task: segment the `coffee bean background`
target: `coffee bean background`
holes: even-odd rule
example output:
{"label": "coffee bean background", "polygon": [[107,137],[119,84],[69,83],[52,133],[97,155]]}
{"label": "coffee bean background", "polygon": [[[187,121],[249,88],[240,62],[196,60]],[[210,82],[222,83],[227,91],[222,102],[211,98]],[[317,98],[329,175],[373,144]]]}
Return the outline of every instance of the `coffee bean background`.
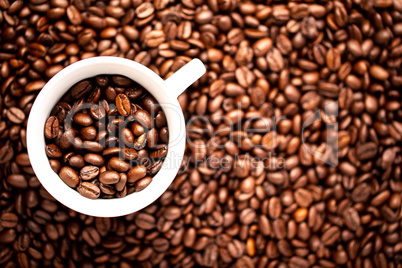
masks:
{"label": "coffee bean background", "polygon": [[[151,1],[125,0],[107,2],[84,0],[18,1],[0,0],[0,211],[0,267],[7,267],[219,267],[401,267],[402,258],[401,225],[401,167],[402,116],[401,103],[402,71],[402,0],[296,2],[216,0]],[[200,57],[209,71],[179,98],[187,120],[191,123],[188,135],[192,142],[188,144],[182,170],[168,190],[156,202],[140,212],[117,218],[94,218],[71,211],[54,200],[41,186],[32,170],[26,151],[26,124],[29,111],[37,94],[49,78],[66,66],[81,59],[99,55],[110,55],[129,58],[149,67],[165,79],[194,57]],[[323,153],[334,145],[338,146],[339,163],[335,166],[325,164],[336,160],[311,154],[307,147]],[[338,99],[339,116],[328,116],[324,107]],[[233,128],[251,118],[254,132]],[[273,124],[273,115],[280,119],[276,131],[267,132],[267,126]],[[322,118],[303,128],[303,124],[317,112]],[[337,123],[339,135],[328,127]],[[219,161],[226,164],[217,167]]]}

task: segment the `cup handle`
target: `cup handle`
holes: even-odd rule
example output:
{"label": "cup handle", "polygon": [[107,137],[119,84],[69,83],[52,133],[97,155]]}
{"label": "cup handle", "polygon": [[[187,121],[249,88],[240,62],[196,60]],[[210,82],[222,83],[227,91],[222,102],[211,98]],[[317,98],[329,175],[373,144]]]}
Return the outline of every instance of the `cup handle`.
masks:
{"label": "cup handle", "polygon": [[205,65],[202,62],[202,61],[196,58],[192,60],[177,71],[167,79],[165,81],[165,87],[169,94],[173,94],[176,98],[186,89],[204,74],[206,71]]}

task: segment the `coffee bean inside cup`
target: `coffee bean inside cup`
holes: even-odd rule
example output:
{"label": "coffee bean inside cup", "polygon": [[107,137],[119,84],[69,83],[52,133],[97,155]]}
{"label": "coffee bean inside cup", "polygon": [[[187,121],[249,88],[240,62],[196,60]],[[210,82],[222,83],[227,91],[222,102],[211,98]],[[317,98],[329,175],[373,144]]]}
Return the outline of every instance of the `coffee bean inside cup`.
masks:
{"label": "coffee bean inside cup", "polygon": [[72,86],[54,107],[45,124],[44,133],[46,140],[46,146],[45,150],[52,168],[68,186],[75,189],[83,196],[91,199],[102,198],[121,198],[131,193],[143,190],[151,183],[153,178],[159,171],[167,154],[168,131],[165,114],[156,100],[145,88],[125,76],[104,74],[82,80]]}

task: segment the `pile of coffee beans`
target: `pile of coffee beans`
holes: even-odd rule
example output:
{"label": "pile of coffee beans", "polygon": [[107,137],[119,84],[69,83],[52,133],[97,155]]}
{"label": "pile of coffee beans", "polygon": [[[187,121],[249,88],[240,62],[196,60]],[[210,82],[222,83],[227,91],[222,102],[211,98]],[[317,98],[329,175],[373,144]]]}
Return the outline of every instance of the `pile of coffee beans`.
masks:
{"label": "pile of coffee beans", "polygon": [[45,150],[52,168],[68,186],[76,189],[82,195],[88,198],[95,199],[99,197],[104,198],[123,197],[135,191],[140,191],[144,189],[152,182],[152,178],[161,168],[167,153],[168,132],[166,118],[159,104],[142,86],[127,77],[116,75],[102,75],[83,80],[74,85],[55,106],[46,122],[44,132],[47,142]]}
{"label": "pile of coffee beans", "polygon": [[[40,0],[20,1],[0,0],[0,179],[0,266],[7,267],[137,267],[401,267],[402,258],[402,179],[402,113],[401,104],[402,70],[402,0],[288,1],[191,0],[173,1],[114,0],[108,1],[73,0]],[[147,66],[165,79],[194,57],[200,58],[207,66],[207,73],[178,98],[187,120],[188,142],[182,169],[168,190],[154,203],[139,212],[118,218],[96,218],[80,214],[61,205],[43,189],[32,170],[26,151],[26,121],[34,99],[48,79],[66,66],[81,59],[100,55],[125,57]]]}

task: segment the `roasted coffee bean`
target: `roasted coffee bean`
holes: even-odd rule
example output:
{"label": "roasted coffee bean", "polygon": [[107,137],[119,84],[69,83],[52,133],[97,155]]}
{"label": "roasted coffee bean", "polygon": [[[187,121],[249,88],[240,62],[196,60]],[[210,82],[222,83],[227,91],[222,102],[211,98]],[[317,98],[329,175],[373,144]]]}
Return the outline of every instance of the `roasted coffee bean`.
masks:
{"label": "roasted coffee bean", "polygon": [[356,209],[351,207],[344,210],[342,214],[346,225],[347,225],[347,227],[353,231],[358,231],[356,230],[360,227],[360,223],[361,224],[359,215]]}
{"label": "roasted coffee bean", "polygon": [[95,104],[90,107],[89,115],[90,114],[94,120],[100,120],[106,116],[106,113],[105,108],[100,105]]}
{"label": "roasted coffee bean", "polygon": [[80,99],[90,93],[93,87],[93,86],[90,81],[86,80],[84,80],[74,85],[71,90],[71,96],[75,99]]}
{"label": "roasted coffee bean", "polygon": [[17,235],[15,229],[7,229],[1,232],[0,233],[0,244],[8,244],[13,242],[14,241],[15,241]]}
{"label": "roasted coffee bean", "polygon": [[149,230],[153,229],[156,225],[156,219],[151,215],[145,213],[139,212],[134,219],[135,224],[140,228],[144,230]]}
{"label": "roasted coffee bean", "polygon": [[73,118],[73,122],[81,126],[89,126],[93,124],[93,120],[92,119],[88,114],[84,113],[76,113]]}
{"label": "roasted coffee bean", "polygon": [[50,116],[47,120],[45,124],[45,134],[46,138],[51,139],[55,138],[58,136],[59,132],[59,122],[58,118],[54,116]]}
{"label": "roasted coffee bean", "polygon": [[138,122],[134,122],[131,127],[131,129],[132,131],[135,136],[139,136],[143,134],[145,130],[144,127],[141,126]]}
{"label": "roasted coffee bean", "polygon": [[133,143],[135,138],[131,130],[127,128],[123,128],[120,132],[120,140],[127,146],[132,146]]}
{"label": "roasted coffee bean", "polygon": [[93,141],[86,140],[82,142],[82,148],[88,151],[89,152],[97,153],[101,153],[102,152],[104,148],[100,143]]}
{"label": "roasted coffee bean", "polygon": [[135,182],[135,191],[141,191],[147,187],[152,181],[152,178],[148,176],[146,177],[145,177]]}
{"label": "roasted coffee bean", "polygon": [[6,212],[2,214],[1,213],[0,220],[0,225],[5,228],[13,228],[17,226],[18,222],[18,217],[17,215],[13,213]]}
{"label": "roasted coffee bean", "polygon": [[370,142],[356,146],[356,155],[359,160],[366,160],[371,159],[377,155],[377,151],[378,151],[377,145],[373,142]]}
{"label": "roasted coffee bean", "polygon": [[62,156],[62,152],[58,146],[53,144],[48,144],[50,145],[46,145],[45,149],[46,155],[50,158],[60,158]]}
{"label": "roasted coffee bean", "polygon": [[23,111],[17,107],[12,107],[7,110],[7,117],[10,122],[17,124],[22,124],[25,119],[25,115],[24,111]]}
{"label": "roasted coffee bean", "polygon": [[270,217],[274,219],[277,218],[279,218],[282,212],[282,207],[279,198],[273,197],[269,200],[269,205],[268,210]]}
{"label": "roasted coffee bean", "polygon": [[76,169],[80,169],[81,168],[85,165],[84,158],[80,155],[74,155],[76,156],[71,156],[68,160],[68,164],[72,167]]}
{"label": "roasted coffee bean", "polygon": [[295,201],[297,202],[299,206],[304,207],[309,207],[313,200],[312,194],[307,189],[299,188],[301,189],[297,189],[294,194]]}
{"label": "roasted coffee bean", "polygon": [[59,173],[60,178],[69,186],[73,188],[75,188],[79,183],[79,176],[77,172],[73,169],[67,166],[63,166],[65,167],[62,167]]}
{"label": "roasted coffee bean", "polygon": [[11,174],[7,176],[7,183],[14,187],[18,188],[22,188],[23,189],[28,187],[28,184],[26,179],[24,175],[18,174]]}
{"label": "roasted coffee bean", "polygon": [[153,175],[154,175],[159,172],[159,171],[162,167],[163,163],[163,161],[159,160],[154,162],[146,169],[148,170],[148,174]]}
{"label": "roasted coffee bean", "polygon": [[84,166],[80,171],[80,178],[83,180],[88,181],[92,180],[98,176],[99,174],[99,167],[95,166]]}
{"label": "roasted coffee bean", "polygon": [[135,139],[135,141],[133,145],[134,149],[139,150],[143,149],[146,146],[147,142],[147,135],[148,134],[144,133],[139,136],[139,137]]}
{"label": "roasted coffee bean", "polygon": [[99,180],[101,183],[106,184],[116,184],[120,179],[119,173],[115,171],[106,171],[101,173],[100,172]]}
{"label": "roasted coffee bean", "polygon": [[108,165],[114,170],[120,172],[124,172],[128,171],[129,168],[130,170],[130,164],[125,161],[119,157],[113,157],[109,160]]}
{"label": "roasted coffee bean", "polygon": [[83,182],[77,187],[77,191],[83,196],[91,199],[95,199],[99,197],[100,193],[100,190],[98,186],[89,182]]}
{"label": "roasted coffee bean", "polygon": [[127,174],[128,178],[128,183],[133,183],[139,180],[140,179],[144,178],[146,176],[147,170],[145,166],[134,166],[129,170]]}
{"label": "roasted coffee bean", "polygon": [[326,231],[323,234],[321,238],[323,244],[327,246],[330,245],[331,245],[337,241],[339,239],[340,235],[340,231],[338,227],[334,226],[332,227],[331,227]]}
{"label": "roasted coffee bean", "polygon": [[10,143],[8,143],[4,145],[0,148],[0,162],[1,164],[5,163],[9,161],[13,158],[14,154],[14,150]]}
{"label": "roasted coffee bean", "polygon": [[254,210],[250,208],[247,208],[240,213],[239,218],[241,223],[248,225],[252,223],[255,219],[256,215]]}
{"label": "roasted coffee bean", "polygon": [[326,56],[326,63],[329,69],[333,71],[334,71],[338,70],[341,65],[341,56],[339,52],[336,48],[331,48],[327,51]]}
{"label": "roasted coffee bean", "polygon": [[158,144],[158,135],[159,137],[157,130],[154,128],[153,128],[149,130],[147,134],[147,144],[149,148],[155,148]]}
{"label": "roasted coffee bean", "polygon": [[91,164],[97,166],[103,166],[105,162],[102,156],[98,154],[90,153],[88,153],[84,155],[84,160],[89,164]]}
{"label": "roasted coffee bean", "polygon": [[116,106],[119,112],[122,116],[127,116],[130,114],[131,110],[131,104],[126,94],[117,94],[115,102],[116,102]]}
{"label": "roasted coffee bean", "polygon": [[80,137],[84,140],[95,140],[96,136],[97,136],[97,132],[95,127],[91,126],[87,127],[85,127],[80,130]]}
{"label": "roasted coffee bean", "polygon": [[123,191],[126,185],[127,179],[127,175],[124,173],[120,173],[119,176],[120,174],[120,179],[118,183],[116,183],[115,187],[117,191]]}
{"label": "roasted coffee bean", "polygon": [[167,153],[167,146],[163,145],[161,146],[159,147],[161,148],[156,148],[156,150],[152,152],[151,151],[150,157],[156,159],[162,158],[166,157]]}
{"label": "roasted coffee bean", "polygon": [[129,148],[127,148],[127,147],[123,149],[122,154],[124,159],[127,160],[135,160],[137,157],[137,151],[135,149]]}
{"label": "roasted coffee bean", "polygon": [[152,120],[150,115],[147,111],[143,110],[139,110],[135,112],[134,115],[137,121],[143,126],[148,129],[152,127]]}
{"label": "roasted coffee bean", "polygon": [[112,75],[112,80],[117,86],[126,87],[130,86],[133,82],[132,80],[126,77],[122,76],[114,75],[113,77]]}

